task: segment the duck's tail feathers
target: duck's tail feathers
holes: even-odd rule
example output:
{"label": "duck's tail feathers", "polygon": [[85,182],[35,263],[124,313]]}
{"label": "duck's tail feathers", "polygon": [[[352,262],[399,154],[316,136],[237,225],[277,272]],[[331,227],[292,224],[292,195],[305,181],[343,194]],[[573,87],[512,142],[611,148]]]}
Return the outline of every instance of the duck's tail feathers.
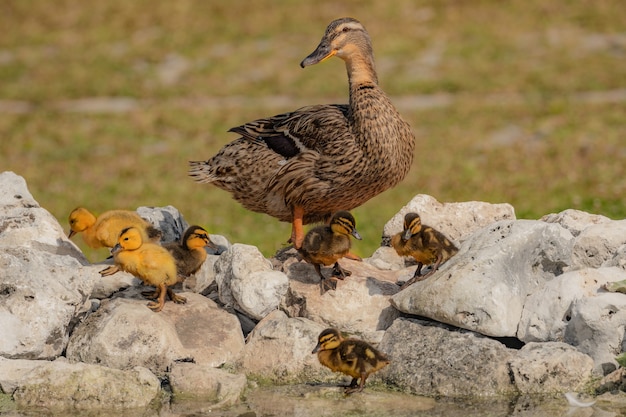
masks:
{"label": "duck's tail feathers", "polygon": [[201,183],[210,183],[215,181],[219,178],[211,171],[208,161],[189,161],[189,166],[188,175],[195,181]]}

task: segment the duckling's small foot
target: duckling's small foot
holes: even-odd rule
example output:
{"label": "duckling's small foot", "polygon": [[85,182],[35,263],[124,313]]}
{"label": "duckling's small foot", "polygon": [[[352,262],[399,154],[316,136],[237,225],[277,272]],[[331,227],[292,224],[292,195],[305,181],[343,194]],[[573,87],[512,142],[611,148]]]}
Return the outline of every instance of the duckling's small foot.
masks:
{"label": "duckling's small foot", "polygon": [[350,386],[345,388],[344,393],[347,395],[357,392],[361,392],[363,391],[363,387],[357,386],[351,387],[353,386]]}
{"label": "duckling's small foot", "polygon": [[120,270],[116,265],[112,265],[99,272],[102,277],[112,275],[120,271]]}
{"label": "duckling's small foot", "polygon": [[158,299],[159,296],[159,292],[157,291],[145,291],[141,292],[142,296],[149,299]]}
{"label": "duckling's small foot", "polygon": [[186,304],[187,300],[186,298],[175,294],[173,290],[169,288],[167,288],[167,293],[170,299],[174,302],[178,304]]}
{"label": "duckling's small foot", "polygon": [[351,252],[349,252],[343,257],[353,260],[358,261],[362,261],[362,258],[355,254]]}
{"label": "duckling's small foot", "polygon": [[155,302],[150,302],[147,304],[148,308],[149,308],[155,312],[159,312],[162,310],[163,306],[164,305],[157,301]]}
{"label": "duckling's small foot", "polygon": [[336,262],[333,268],[332,272],[332,276],[342,280],[351,275],[351,271],[344,269]]}
{"label": "duckling's small foot", "polygon": [[320,293],[321,295],[325,294],[328,290],[336,290],[337,284],[337,283],[336,279],[332,278],[329,278],[321,280],[320,285]]}

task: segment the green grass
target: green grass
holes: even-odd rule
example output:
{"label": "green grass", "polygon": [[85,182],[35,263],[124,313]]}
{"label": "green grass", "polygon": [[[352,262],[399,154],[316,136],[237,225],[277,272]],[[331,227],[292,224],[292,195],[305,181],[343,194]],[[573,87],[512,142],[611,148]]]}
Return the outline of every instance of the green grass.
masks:
{"label": "green grass", "polygon": [[[427,193],[442,201],[475,200],[512,203],[520,218],[534,218],[571,207],[617,218],[626,217],[626,98],[593,102],[580,99],[585,92],[608,92],[626,89],[626,22],[621,1],[473,1],[469,2],[413,1],[256,1],[205,2],[201,1],[152,2],[147,0],[99,2],[25,0],[3,2],[0,6],[0,99],[29,105],[29,112],[0,111],[0,168],[24,176],[34,197],[67,227],[67,214],[79,204],[98,212],[114,208],[174,205],[190,223],[202,224],[212,233],[223,234],[232,241],[257,245],[268,257],[286,241],[291,227],[271,218],[244,210],[226,193],[214,187],[194,183],[186,175],[188,160],[207,159],[235,136],[226,132],[232,126],[307,104],[347,101],[347,84],[343,65],[338,59],[303,70],[297,65],[317,44],[327,23],[337,17],[349,15],[360,19],[372,34],[381,84],[396,101],[412,96],[444,94],[452,100],[448,106],[425,108],[400,105],[400,111],[416,131],[417,141],[413,170],[400,185],[353,211],[364,241],[355,243],[356,252],[367,257],[378,246],[383,224],[416,194]],[[63,111],[59,102],[94,97],[132,98],[137,106],[129,111],[96,113]],[[171,83],[162,75],[167,62],[183,63],[183,74]],[[86,251],[92,260],[101,259],[103,252]],[[286,97],[288,102],[274,101],[272,97]]]}

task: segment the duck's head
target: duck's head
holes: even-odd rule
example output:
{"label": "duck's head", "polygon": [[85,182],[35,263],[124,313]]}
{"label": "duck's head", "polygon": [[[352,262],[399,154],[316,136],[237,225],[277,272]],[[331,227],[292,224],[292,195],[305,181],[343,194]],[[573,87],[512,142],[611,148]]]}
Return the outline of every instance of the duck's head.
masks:
{"label": "duck's head", "polygon": [[329,24],[317,48],[300,63],[302,68],[322,62],[333,56],[337,56],[345,61],[349,61],[354,54],[358,53],[367,56],[373,56],[371,40],[363,25],[357,20],[352,18],[347,17],[335,20]]}
{"label": "duck's head", "polygon": [[82,232],[93,225],[96,221],[96,217],[90,212],[86,208],[78,207],[71,212],[68,219],[70,227],[70,232],[69,230],[68,237],[70,238],[76,234]]}
{"label": "duck's head", "polygon": [[183,236],[182,241],[185,246],[189,249],[194,249],[206,247],[217,249],[213,243],[210,239],[208,232],[200,226],[195,225],[188,228]]}
{"label": "duck's head", "polygon": [[351,235],[360,241],[362,239],[356,229],[356,222],[352,214],[347,211],[339,211],[334,214],[330,220],[330,224],[331,230],[335,233],[347,235]]}
{"label": "duck's head", "polygon": [[113,254],[121,250],[128,250],[130,251],[138,249],[143,243],[142,235],[139,229],[135,227],[129,227],[122,230],[118,239],[118,243],[113,249]]}
{"label": "duck's head", "polygon": [[420,232],[422,225],[420,216],[416,213],[406,213],[404,221],[404,229],[402,239],[406,241],[410,239],[414,235]]}
{"label": "duck's head", "polygon": [[330,350],[337,348],[339,346],[343,339],[340,333],[337,329],[332,328],[328,328],[321,332],[318,338],[318,343],[312,352],[312,354],[319,352],[319,351]]}

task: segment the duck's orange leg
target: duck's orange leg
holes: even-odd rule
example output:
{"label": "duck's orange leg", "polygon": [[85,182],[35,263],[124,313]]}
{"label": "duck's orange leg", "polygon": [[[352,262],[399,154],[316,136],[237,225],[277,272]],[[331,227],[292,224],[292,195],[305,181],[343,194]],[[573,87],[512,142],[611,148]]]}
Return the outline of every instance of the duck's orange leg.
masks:
{"label": "duck's orange leg", "polygon": [[295,206],[293,209],[292,234],[291,235],[290,242],[294,244],[295,249],[300,249],[302,245],[304,239],[303,220],[304,212],[304,208],[300,206]]}

